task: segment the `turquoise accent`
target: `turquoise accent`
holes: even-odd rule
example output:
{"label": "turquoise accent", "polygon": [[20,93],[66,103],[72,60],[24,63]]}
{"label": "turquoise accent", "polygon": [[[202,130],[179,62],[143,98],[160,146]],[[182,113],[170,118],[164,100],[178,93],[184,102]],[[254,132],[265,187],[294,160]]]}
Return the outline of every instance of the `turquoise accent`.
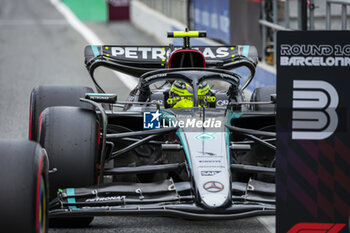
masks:
{"label": "turquoise accent", "polygon": [[73,196],[75,196],[75,189],[73,188],[67,188],[66,191],[68,197]]}
{"label": "turquoise accent", "polygon": [[176,133],[176,134],[179,138],[184,149],[187,161],[188,161],[189,167],[190,168],[192,168],[191,164],[189,148],[188,147],[187,141],[184,135],[183,129],[181,128],[179,128]]}
{"label": "turquoise accent", "polygon": [[[225,118],[226,118],[226,125],[231,125],[231,121],[232,119],[236,119],[240,117],[243,113],[241,112],[232,112],[231,110],[227,110]],[[229,167],[231,163],[230,158],[230,132],[225,126],[226,140],[226,144],[228,159]]]}
{"label": "turquoise accent", "polygon": [[195,137],[197,140],[207,141],[205,140],[212,140],[216,138],[214,135],[216,134],[214,133],[202,133],[198,135]]}
{"label": "turquoise accent", "polygon": [[[66,189],[67,197],[71,197],[72,198],[67,198],[68,203],[71,204],[75,204],[76,202],[74,195],[75,197],[75,189],[73,188],[68,188]],[[67,206],[71,209],[79,209],[75,206]]]}
{"label": "turquoise accent", "polygon": [[161,115],[161,119],[163,119],[167,122],[169,122],[170,119],[175,119],[175,117],[173,113],[167,110],[162,110],[158,111],[163,115]]}
{"label": "turquoise accent", "polygon": [[98,49],[96,45],[92,45],[91,47],[95,57],[99,55],[99,53]]}
{"label": "turquoise accent", "polygon": [[249,46],[243,46],[243,48],[242,55],[246,57],[248,57],[249,51]]}
{"label": "turquoise accent", "polygon": [[230,159],[230,139],[229,141],[230,137],[230,132],[226,127],[225,131],[226,137],[226,144],[228,159],[228,163],[230,167],[231,162]]}

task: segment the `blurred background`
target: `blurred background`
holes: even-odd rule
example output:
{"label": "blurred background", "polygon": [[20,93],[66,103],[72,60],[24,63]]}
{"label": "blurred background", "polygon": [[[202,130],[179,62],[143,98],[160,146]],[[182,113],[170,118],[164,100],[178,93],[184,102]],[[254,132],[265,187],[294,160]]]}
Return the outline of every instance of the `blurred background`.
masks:
{"label": "blurred background", "polygon": [[111,22],[121,20],[129,20],[134,26],[151,35],[162,44],[172,43],[177,44],[182,43],[178,40],[169,40],[164,36],[167,31],[182,30],[187,27],[191,30],[207,30],[209,40],[195,40],[194,45],[216,45],[220,44],[231,45],[254,45],[258,50],[261,61],[254,80],[248,88],[251,92],[257,87],[275,84],[276,74],[275,47],[277,31],[284,30],[347,30],[347,24],[350,19],[347,15],[349,11],[346,7],[350,4],[350,0],[78,0],[62,0],[82,21],[90,21]]}

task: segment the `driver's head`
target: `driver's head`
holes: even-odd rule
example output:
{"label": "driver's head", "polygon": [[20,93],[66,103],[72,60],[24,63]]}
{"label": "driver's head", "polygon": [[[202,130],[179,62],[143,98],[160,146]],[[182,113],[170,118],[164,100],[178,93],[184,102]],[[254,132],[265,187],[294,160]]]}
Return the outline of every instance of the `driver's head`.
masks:
{"label": "driver's head", "polygon": [[[181,81],[174,81],[169,92],[169,98],[170,96],[168,103],[169,104],[174,108],[188,108],[193,107],[193,89],[191,85],[185,82]],[[198,95],[199,99],[209,94],[210,92],[210,88],[207,82],[203,81],[205,82],[200,83],[198,87]]]}
{"label": "driver's head", "polygon": [[199,97],[203,97],[209,94],[210,92],[210,88],[209,84],[205,81],[204,81],[200,83],[198,87],[198,95]]}

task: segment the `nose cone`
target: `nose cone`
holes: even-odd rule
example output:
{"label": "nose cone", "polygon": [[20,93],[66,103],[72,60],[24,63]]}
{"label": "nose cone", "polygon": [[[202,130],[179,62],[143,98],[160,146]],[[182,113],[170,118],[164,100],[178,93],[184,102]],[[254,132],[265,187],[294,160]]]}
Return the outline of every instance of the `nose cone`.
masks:
{"label": "nose cone", "polygon": [[188,132],[184,133],[187,141],[191,163],[193,176],[198,193],[202,203],[209,208],[216,208],[225,205],[230,199],[231,194],[230,177],[231,176],[228,155],[228,151],[226,143],[227,132],[201,132]]}

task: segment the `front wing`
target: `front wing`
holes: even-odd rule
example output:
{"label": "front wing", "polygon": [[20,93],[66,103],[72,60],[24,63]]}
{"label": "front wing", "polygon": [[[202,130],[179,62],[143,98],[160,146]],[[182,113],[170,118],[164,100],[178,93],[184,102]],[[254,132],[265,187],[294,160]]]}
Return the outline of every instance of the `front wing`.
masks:
{"label": "front wing", "polygon": [[232,204],[225,208],[208,209],[196,200],[195,196],[191,194],[192,187],[190,182],[181,182],[175,183],[170,179],[154,183],[118,183],[106,184],[84,188],[67,189],[59,190],[58,194],[58,198],[50,203],[50,217],[60,217],[73,216],[77,217],[90,216],[119,215],[131,215],[164,216],[182,217],[190,219],[234,219],[260,215],[271,215],[275,214],[275,194],[274,185],[267,183],[251,179],[248,183],[236,182],[232,183]]}

